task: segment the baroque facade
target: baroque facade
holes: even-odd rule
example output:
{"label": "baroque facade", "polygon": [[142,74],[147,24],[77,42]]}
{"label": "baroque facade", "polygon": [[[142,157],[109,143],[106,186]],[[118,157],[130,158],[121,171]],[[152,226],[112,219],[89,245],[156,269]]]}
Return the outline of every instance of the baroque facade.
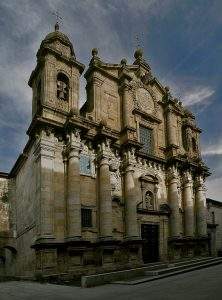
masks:
{"label": "baroque facade", "polygon": [[154,261],[206,255],[208,242],[207,237],[206,203],[204,181],[209,173],[201,158],[199,139],[200,130],[197,126],[193,114],[183,106],[181,102],[172,96],[168,87],[163,87],[153,75],[141,49],[135,51],[133,64],[128,64],[125,58],[116,64],[106,63],[99,56],[97,48],[92,50],[92,57],[85,75],[87,96],[85,104],[79,110],[79,81],[85,66],[77,60],[72,44],[66,35],[59,31],[59,27],[57,23],[54,32],[48,34],[42,42],[37,53],[37,65],[30,78],[29,84],[33,91],[32,108],[32,121],[27,132],[29,139],[23,151],[9,174],[2,177],[8,184],[9,226],[8,239],[4,241],[4,271],[8,274],[24,276],[59,274],[67,273],[71,276],[127,268]]}

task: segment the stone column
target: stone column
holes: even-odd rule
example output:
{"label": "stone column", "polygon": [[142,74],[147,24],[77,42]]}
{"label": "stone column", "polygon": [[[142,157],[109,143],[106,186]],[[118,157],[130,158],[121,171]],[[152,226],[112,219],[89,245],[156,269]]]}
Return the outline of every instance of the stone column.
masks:
{"label": "stone column", "polygon": [[186,173],[184,183],[183,190],[183,199],[184,205],[185,223],[185,235],[188,236],[193,237],[194,235],[194,205],[192,191],[192,181],[191,176],[187,171],[187,175]]}
{"label": "stone column", "polygon": [[169,204],[171,209],[170,222],[170,233],[171,237],[176,237],[180,236],[181,230],[181,217],[179,209],[179,197],[178,188],[177,177],[175,173],[171,170],[168,180],[168,194]]}
{"label": "stone column", "polygon": [[80,189],[80,183],[79,160],[79,154],[81,149],[80,136],[80,131],[76,130],[70,134],[70,142],[67,149],[68,154],[67,179],[67,240],[77,240],[81,238],[81,212]]}
{"label": "stone column", "polygon": [[103,239],[111,239],[113,234],[112,233],[112,207],[111,186],[110,177],[109,164],[109,160],[107,156],[101,156],[99,163],[99,201],[100,223],[100,238]]}
{"label": "stone column", "polygon": [[173,123],[174,120],[173,119],[174,117],[172,107],[168,106],[166,113],[166,118],[167,132],[167,136],[168,146],[175,145],[177,145],[176,136],[175,127]]}
{"label": "stone column", "polygon": [[207,224],[206,205],[206,200],[205,191],[203,183],[203,179],[200,177],[197,182],[196,189],[196,205],[197,223],[197,232],[199,236],[207,236]]}
{"label": "stone column", "polygon": [[137,196],[135,193],[135,185],[133,175],[134,170],[133,169],[132,165],[128,165],[125,170],[125,218],[126,234],[126,238],[131,239],[139,238],[138,228],[137,221]]}

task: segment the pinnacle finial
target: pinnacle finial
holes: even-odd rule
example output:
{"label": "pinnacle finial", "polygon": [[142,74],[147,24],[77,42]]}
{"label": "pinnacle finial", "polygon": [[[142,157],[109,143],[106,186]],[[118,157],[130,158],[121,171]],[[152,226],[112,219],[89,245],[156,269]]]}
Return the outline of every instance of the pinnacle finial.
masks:
{"label": "pinnacle finial", "polygon": [[127,62],[128,61],[124,58],[123,58],[120,63],[122,66],[126,66]]}

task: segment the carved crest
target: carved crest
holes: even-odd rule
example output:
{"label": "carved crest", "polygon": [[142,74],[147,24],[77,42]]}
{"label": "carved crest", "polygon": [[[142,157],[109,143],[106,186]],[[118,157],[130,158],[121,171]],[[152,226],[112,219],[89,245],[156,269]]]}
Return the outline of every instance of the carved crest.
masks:
{"label": "carved crest", "polygon": [[157,101],[156,96],[153,90],[150,85],[148,85],[144,84],[141,80],[134,80],[131,84],[131,92],[133,96],[134,103],[134,107],[143,111],[150,114],[156,114],[157,110]]}

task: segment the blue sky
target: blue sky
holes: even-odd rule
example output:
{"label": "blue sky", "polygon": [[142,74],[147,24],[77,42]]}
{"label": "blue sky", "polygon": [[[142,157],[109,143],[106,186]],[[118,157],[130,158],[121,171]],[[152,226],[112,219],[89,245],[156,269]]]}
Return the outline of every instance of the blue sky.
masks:
{"label": "blue sky", "polygon": [[[222,75],[222,0],[71,0],[25,0],[1,0],[0,5],[0,116],[0,171],[9,171],[24,146],[27,139],[25,133],[30,122],[31,114],[31,90],[28,86],[27,82],[36,62],[36,53],[41,41],[48,32],[52,31],[55,21],[52,13],[58,9],[63,18],[62,31],[68,35],[73,43],[77,59],[87,66],[91,56],[91,48],[98,47],[101,58],[110,62],[119,62],[124,56],[131,64],[136,44],[135,35],[139,35],[144,51],[144,55],[151,66],[154,74],[163,84],[171,86],[173,95],[179,97],[195,114],[199,125],[203,130],[201,141],[203,158],[211,169],[212,175],[207,181],[207,196],[222,201],[222,121],[222,106],[221,101],[222,87],[221,83]],[[81,103],[85,101],[84,84],[84,79],[82,79],[81,96]]]}

